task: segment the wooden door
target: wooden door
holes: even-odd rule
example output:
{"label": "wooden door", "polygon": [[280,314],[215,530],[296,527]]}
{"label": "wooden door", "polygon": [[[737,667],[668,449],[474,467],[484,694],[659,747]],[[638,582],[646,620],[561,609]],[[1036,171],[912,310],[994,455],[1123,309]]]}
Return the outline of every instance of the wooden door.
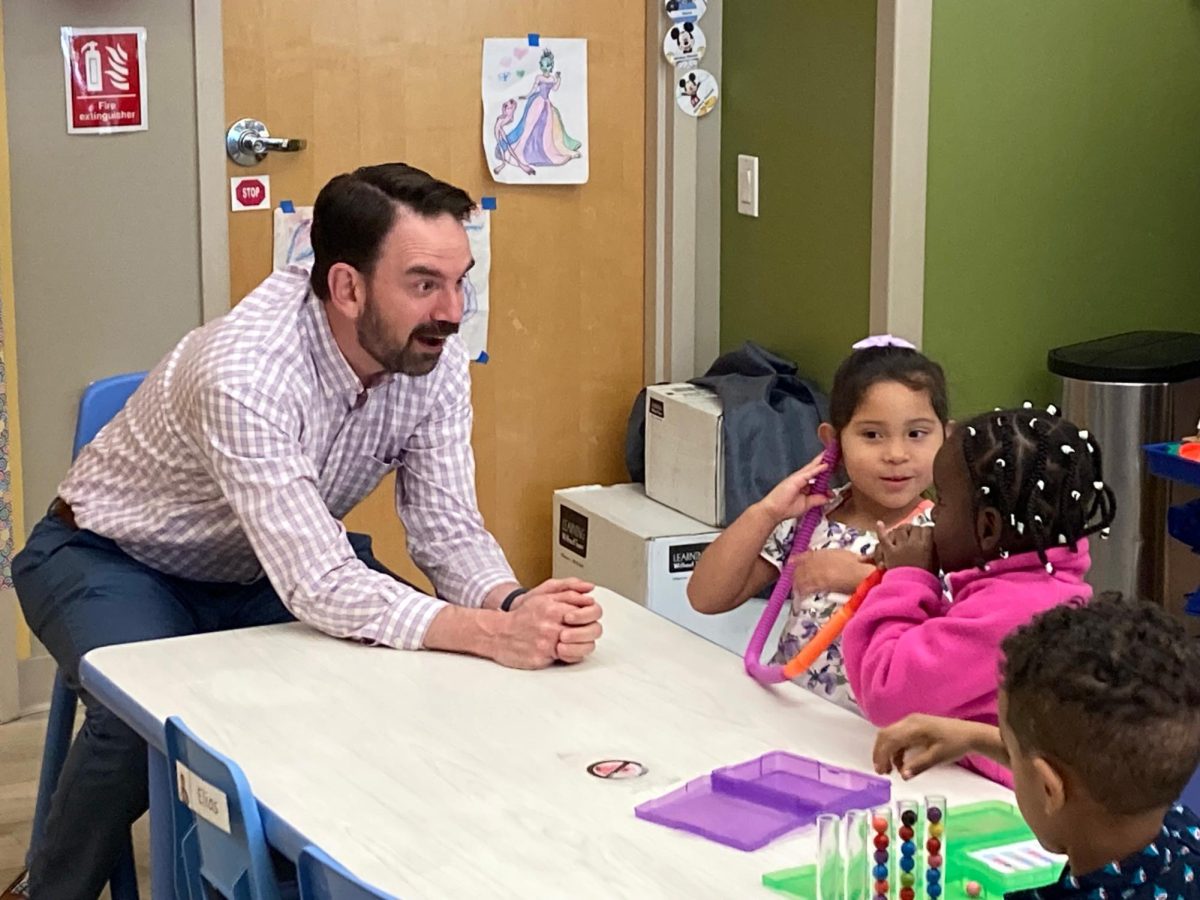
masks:
{"label": "wooden door", "polygon": [[[273,155],[254,169],[229,165],[229,175],[270,174],[272,200],[308,205],[328,178],[361,165],[398,160],[416,165],[471,192],[498,198],[492,229],[490,363],[473,366],[477,481],[482,512],[523,582],[532,584],[550,574],[551,492],[567,485],[626,481],[622,455],[626,416],[643,377],[645,105],[645,0],[607,0],[602,4],[563,0],[224,0],[223,17],[226,121],[257,117],[276,135],[308,139],[305,152]],[[521,36],[533,31],[553,36],[589,39],[590,182],[580,186],[513,187],[493,183],[481,144],[480,70],[483,38]],[[272,224],[268,212],[230,214],[231,296],[241,298],[271,271]],[[392,504],[391,477],[347,518],[348,527],[373,533],[379,558],[407,576],[413,574]]]}

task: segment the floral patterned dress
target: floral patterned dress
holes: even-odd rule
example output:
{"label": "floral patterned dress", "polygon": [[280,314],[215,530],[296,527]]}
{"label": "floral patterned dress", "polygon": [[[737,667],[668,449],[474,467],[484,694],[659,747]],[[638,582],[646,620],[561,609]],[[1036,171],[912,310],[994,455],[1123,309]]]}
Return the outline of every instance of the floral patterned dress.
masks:
{"label": "floral patterned dress", "polygon": [[[831,591],[805,595],[793,591],[789,615],[773,663],[785,664],[828,622],[831,617],[848,599],[848,595]],[[859,710],[846,677],[840,635],[804,675],[796,679],[796,683],[838,705],[855,712]],[[814,532],[809,550],[839,549],[861,554],[872,554],[878,541],[874,531],[860,531],[828,517],[850,497],[850,487],[846,486],[835,491],[833,497],[823,510],[823,515]],[[797,523],[794,518],[780,523],[769,537],[761,553],[761,557],[781,572],[792,542]],[[912,519],[911,524],[926,526],[932,525],[931,515],[926,509]]]}

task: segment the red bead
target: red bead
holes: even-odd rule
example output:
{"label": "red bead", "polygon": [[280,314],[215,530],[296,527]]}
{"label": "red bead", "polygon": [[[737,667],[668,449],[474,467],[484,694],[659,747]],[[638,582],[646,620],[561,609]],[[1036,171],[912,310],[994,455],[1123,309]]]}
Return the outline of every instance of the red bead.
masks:
{"label": "red bead", "polygon": [[927,842],[926,847],[929,854],[939,854],[941,850],[941,842],[936,838],[930,838]]}
{"label": "red bead", "polygon": [[882,895],[886,896],[890,894],[890,883],[885,880],[875,881],[875,890],[876,894]]}
{"label": "red bead", "polygon": [[900,894],[901,900],[914,900],[915,896],[915,892],[913,888],[906,887],[901,889]]}
{"label": "red bead", "polygon": [[875,831],[879,833],[883,833],[887,832],[889,828],[889,824],[887,819],[881,816],[873,817],[872,826]]}
{"label": "red bead", "polygon": [[880,833],[875,836],[874,845],[878,850],[883,850],[888,848],[890,843],[888,836],[886,834]]}
{"label": "red bead", "polygon": [[941,869],[943,865],[943,858],[939,853],[928,856],[927,863],[930,868],[934,868]]}
{"label": "red bead", "polygon": [[897,833],[902,841],[908,841],[912,840],[914,836],[914,832],[912,828],[907,826],[902,826]]}

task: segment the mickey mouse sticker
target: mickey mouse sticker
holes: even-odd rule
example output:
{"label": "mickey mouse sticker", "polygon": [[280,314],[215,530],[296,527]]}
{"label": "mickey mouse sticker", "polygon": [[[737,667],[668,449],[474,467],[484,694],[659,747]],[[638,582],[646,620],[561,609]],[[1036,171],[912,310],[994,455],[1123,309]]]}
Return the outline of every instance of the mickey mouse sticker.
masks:
{"label": "mickey mouse sticker", "polygon": [[684,22],[671,27],[664,40],[664,53],[667,60],[678,68],[686,70],[697,66],[707,50],[705,35],[698,25],[691,22]]}
{"label": "mickey mouse sticker", "polygon": [[707,10],[707,0],[665,0],[665,11],[672,22],[677,24],[688,23],[695,23]]}
{"label": "mickey mouse sticker", "polygon": [[719,92],[716,78],[706,70],[696,68],[684,73],[679,73],[676,90],[676,97],[679,108],[686,114],[693,117],[702,117],[711,112],[717,104]]}

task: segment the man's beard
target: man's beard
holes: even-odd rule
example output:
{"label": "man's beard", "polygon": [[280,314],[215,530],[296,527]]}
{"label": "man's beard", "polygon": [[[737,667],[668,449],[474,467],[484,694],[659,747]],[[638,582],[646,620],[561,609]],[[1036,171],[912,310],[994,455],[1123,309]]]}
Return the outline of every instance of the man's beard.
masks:
{"label": "man's beard", "polygon": [[359,319],[356,327],[358,340],[366,352],[388,373],[412,376],[423,376],[432,372],[441,356],[441,349],[431,352],[419,346],[416,342],[417,338],[444,339],[459,332],[459,325],[448,321],[436,321],[423,323],[415,327],[403,345],[396,345],[388,340],[386,328],[372,295],[368,292],[363,314]]}

